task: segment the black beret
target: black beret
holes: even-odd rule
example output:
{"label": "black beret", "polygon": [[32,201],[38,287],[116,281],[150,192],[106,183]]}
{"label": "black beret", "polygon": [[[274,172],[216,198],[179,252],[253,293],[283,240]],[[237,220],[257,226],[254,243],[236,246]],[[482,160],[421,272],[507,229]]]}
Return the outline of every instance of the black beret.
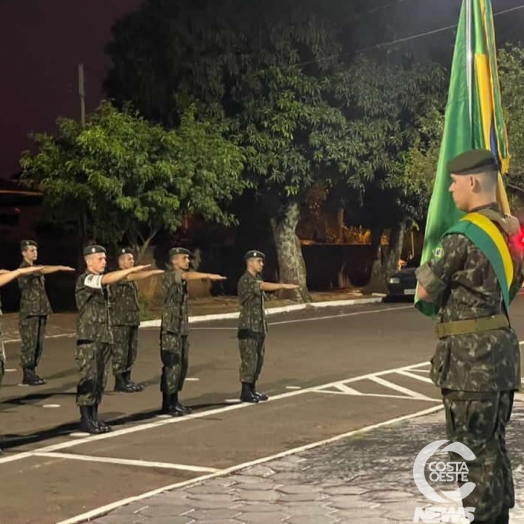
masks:
{"label": "black beret", "polygon": [[260,251],[254,250],[250,250],[245,254],[244,258],[246,261],[251,258],[260,258],[263,260],[265,260],[265,254]]}
{"label": "black beret", "polygon": [[23,240],[20,245],[21,250],[25,250],[27,247],[32,246],[38,247],[38,245],[36,241],[30,240]]}
{"label": "black beret", "polygon": [[86,256],[94,254],[102,253],[106,253],[106,249],[102,246],[98,245],[89,245],[91,246],[86,246],[83,251],[83,256]]}
{"label": "black beret", "polygon": [[129,247],[121,247],[123,248],[118,248],[117,253],[118,256],[129,254],[133,255],[134,254],[132,249]]}
{"label": "black beret", "polygon": [[483,149],[476,149],[467,151],[459,155],[448,162],[448,170],[450,174],[459,175],[464,175],[477,174],[490,171],[494,172],[498,171],[497,161],[491,151]]}
{"label": "black beret", "polygon": [[191,254],[189,250],[184,248],[178,247],[174,247],[176,248],[171,248],[169,251],[169,257],[170,259],[175,256],[178,255],[187,255],[189,256]]}

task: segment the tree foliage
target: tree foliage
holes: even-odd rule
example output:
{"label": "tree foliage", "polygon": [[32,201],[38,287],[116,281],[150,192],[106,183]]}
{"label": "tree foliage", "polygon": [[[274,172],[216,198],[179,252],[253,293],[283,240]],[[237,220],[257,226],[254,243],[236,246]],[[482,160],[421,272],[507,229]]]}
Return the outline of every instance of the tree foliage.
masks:
{"label": "tree foliage", "polygon": [[177,129],[167,131],[159,125],[151,123],[128,109],[120,111],[105,101],[91,117],[84,129],[77,122],[67,119],[59,119],[57,139],[42,133],[34,137],[38,150],[36,154],[25,152],[22,159],[23,179],[27,184],[37,184],[44,192],[44,207],[51,212],[49,217],[59,224],[68,223],[81,233],[82,242],[89,238],[105,243],[116,243],[126,238],[140,256],[157,233],[163,229],[173,232],[180,224],[185,213],[202,214],[205,218],[227,224],[234,220],[223,205],[242,190],[244,185],[241,177],[243,157],[239,148],[223,137],[225,129],[218,123],[199,121],[190,107],[182,117]]}
{"label": "tree foliage", "polygon": [[348,199],[362,196],[366,187],[382,188],[399,196],[408,183],[399,175],[402,155],[416,135],[409,125],[426,98],[425,89],[432,86],[435,70],[405,59],[392,63],[374,56],[356,55],[352,27],[358,19],[346,2],[313,0],[271,0],[257,4],[237,0],[193,1],[146,0],[141,10],[119,21],[113,29],[114,38],[107,49],[113,63],[107,81],[108,94],[120,104],[130,100],[146,117],[176,126],[177,116],[188,104],[196,103],[200,115],[222,119],[230,125],[232,139],[245,149],[245,176],[264,200],[273,228],[282,277],[301,281],[301,297],[307,301],[304,265],[295,231],[298,220],[298,208],[310,188],[320,183],[328,187],[350,188]]}

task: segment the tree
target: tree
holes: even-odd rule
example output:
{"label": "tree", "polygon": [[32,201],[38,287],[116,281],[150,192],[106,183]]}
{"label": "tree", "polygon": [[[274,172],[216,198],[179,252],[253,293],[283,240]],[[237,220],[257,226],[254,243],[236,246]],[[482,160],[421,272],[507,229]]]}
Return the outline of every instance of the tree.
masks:
{"label": "tree", "polygon": [[512,201],[512,211],[515,207],[522,208],[524,187],[524,100],[522,96],[522,86],[524,82],[524,49],[517,45],[508,45],[499,51],[498,57],[499,73],[501,88],[501,95],[505,122],[507,127],[510,150],[510,174],[508,178],[510,186],[509,196],[513,196]]}
{"label": "tree", "polygon": [[205,218],[226,224],[231,223],[233,218],[223,206],[245,187],[241,177],[243,156],[240,149],[223,137],[224,129],[222,124],[198,121],[191,107],[181,118],[178,128],[167,132],[159,125],[150,123],[128,108],[121,112],[105,101],[91,117],[84,129],[74,120],[58,119],[58,139],[42,133],[33,137],[39,149],[35,155],[25,151],[21,162],[24,170],[22,178],[27,184],[38,184],[43,191],[45,208],[51,212],[47,215],[57,225],[69,224],[72,229],[78,231],[81,243],[91,238],[102,243],[114,244],[124,239],[132,246],[139,260],[159,230],[173,231],[179,226],[185,213],[202,214]]}
{"label": "tree", "polygon": [[[340,187],[338,192],[345,204],[346,220],[349,224],[365,226],[371,230],[372,250],[374,254],[371,278],[371,287],[382,288],[388,275],[397,268],[405,233],[408,228],[424,220],[430,195],[436,160],[434,148],[435,138],[440,136],[438,119],[443,119],[444,97],[442,68],[434,63],[421,64],[406,57],[389,55],[385,58],[368,59],[354,63],[355,72],[353,76],[360,79],[355,85],[353,103],[354,112],[353,121],[362,127],[361,136],[363,150],[371,152],[375,159],[364,174],[355,178],[362,183],[358,193],[350,186]],[[386,229],[390,231],[388,248],[384,252],[381,242]]]}
{"label": "tree", "polygon": [[[243,147],[246,155],[246,176],[264,202],[273,231],[279,263],[281,280],[301,283],[296,299],[308,302],[305,266],[296,232],[300,207],[309,188],[320,182],[329,187],[341,180],[355,191],[362,191],[365,181],[388,169],[392,157],[387,151],[389,144],[396,141],[397,121],[417,97],[419,84],[416,75],[394,83],[395,92],[376,85],[384,72],[370,60],[361,59],[352,65],[351,22],[345,2],[303,1],[299,5],[291,0],[280,0],[248,5],[241,0],[221,0],[210,2],[148,0],[140,11],[118,22],[113,29],[114,40],[107,48],[113,64],[106,85],[110,96],[122,105],[128,99],[149,118],[175,126],[177,113],[188,103],[197,102],[200,112],[214,118],[222,117],[232,124],[232,139]],[[366,68],[377,76],[361,73]]]}
{"label": "tree", "polygon": [[[524,83],[524,49],[518,45],[509,44],[498,51],[498,64],[504,119],[507,127],[511,157],[510,162],[510,173],[506,180],[509,184],[508,196],[511,200],[511,210],[522,207],[522,194],[524,190],[524,100],[521,95],[521,87]],[[437,108],[429,113],[420,121],[421,139],[408,153],[408,172],[412,174],[418,174],[424,179],[433,181],[439,154],[444,122],[444,110],[443,105],[441,110]]]}

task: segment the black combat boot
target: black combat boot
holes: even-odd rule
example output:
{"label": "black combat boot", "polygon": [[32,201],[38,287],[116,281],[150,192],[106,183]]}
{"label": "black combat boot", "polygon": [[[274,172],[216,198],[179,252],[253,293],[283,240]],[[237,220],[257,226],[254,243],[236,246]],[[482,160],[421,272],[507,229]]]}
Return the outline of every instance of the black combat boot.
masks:
{"label": "black combat boot", "polygon": [[125,373],[121,374],[115,375],[115,384],[114,391],[116,392],[120,392],[133,393],[136,391],[129,382],[126,381]]}
{"label": "black combat boot", "polygon": [[130,377],[130,371],[124,373],[124,377],[127,384],[132,388],[134,392],[140,392],[144,390],[144,386],[140,384],[138,384],[132,381]]}
{"label": "black combat boot", "polygon": [[177,399],[177,395],[168,393],[162,392],[162,406],[161,413],[176,417],[182,416],[186,414],[185,412],[176,405]]}
{"label": "black combat boot", "polygon": [[259,402],[259,398],[253,393],[251,384],[242,382],[242,388],[241,392],[240,399],[243,402],[254,403],[258,403]]}
{"label": "black combat boot", "polygon": [[256,389],[256,382],[255,382],[251,384],[251,390],[255,396],[260,400],[258,401],[267,401],[269,397],[268,396],[267,394],[257,392]]}
{"label": "black combat boot", "polygon": [[36,374],[34,368],[23,368],[23,379],[22,384],[33,386],[38,386],[42,385],[47,382]]}
{"label": "black combat boot", "polygon": [[101,428],[103,433],[111,432],[112,430],[111,426],[109,425],[104,421],[99,419],[98,416],[98,404],[94,404],[96,405],[91,406],[92,418],[95,423]]}
{"label": "black combat boot", "polygon": [[184,414],[188,414],[192,413],[192,409],[191,408],[180,403],[178,397],[178,392],[172,395],[172,401],[176,408]]}
{"label": "black combat boot", "polygon": [[92,406],[80,406],[80,412],[81,416],[80,425],[80,429],[85,432],[92,434],[100,434],[105,431],[93,420]]}

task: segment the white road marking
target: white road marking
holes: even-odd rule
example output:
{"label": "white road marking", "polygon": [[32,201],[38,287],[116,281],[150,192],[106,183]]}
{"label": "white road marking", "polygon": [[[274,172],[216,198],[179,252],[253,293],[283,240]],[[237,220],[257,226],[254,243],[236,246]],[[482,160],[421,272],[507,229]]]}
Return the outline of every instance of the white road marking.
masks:
{"label": "white road marking", "polygon": [[189,377],[191,378],[187,378],[184,380],[189,381],[200,381],[200,379],[195,377]]}
{"label": "white road marking", "polygon": [[335,386],[334,387],[340,391],[337,391],[344,394],[357,395],[363,395],[362,393],[354,389],[349,387],[342,383]]}
{"label": "white road marking", "polygon": [[6,374],[8,372],[15,372],[18,370],[16,369],[5,369]]}
{"label": "white road marking", "polygon": [[222,471],[216,468],[212,468],[188,465],[169,463],[151,461],[124,459],[108,457],[103,457],[84,455],[80,455],[69,453],[38,452],[33,455],[37,457],[56,458],[70,460],[76,460],[90,462],[94,462],[142,467],[159,468],[180,470],[201,473],[214,473]]}
{"label": "white road marking", "polygon": [[407,371],[400,371],[397,373],[419,381],[431,384],[433,384],[432,380],[426,377],[418,375],[414,373]]}
{"label": "white road marking", "polygon": [[359,312],[345,313],[334,315],[316,317],[304,319],[298,319],[267,323],[271,326],[298,323],[317,321],[334,319],[339,318],[343,318],[368,314],[375,314],[384,312],[397,311],[407,309],[413,309],[413,306],[403,306],[399,307],[395,307],[364,311]]}
{"label": "white road marking", "polygon": [[[235,399],[235,404],[219,408],[213,409],[191,414],[183,417],[170,417],[167,419],[156,419],[155,421],[128,427],[103,434],[97,435],[89,435],[84,438],[79,438],[76,440],[69,440],[52,445],[36,449],[28,454],[22,453],[9,457],[4,457],[0,458],[0,464],[9,461],[26,458],[34,453],[51,452],[59,451],[83,444],[117,437],[160,427],[171,424],[182,423],[199,418],[204,418],[239,409],[257,409],[258,405],[249,403],[242,403]],[[400,370],[408,370],[426,365],[428,364],[425,362],[418,364],[371,373],[349,379],[287,392],[272,396],[265,403],[272,402],[314,392],[319,389],[332,387],[342,383],[346,384],[388,374],[394,373]],[[69,434],[71,436],[81,436],[78,432]]]}
{"label": "white road marking", "polygon": [[62,406],[58,404],[46,404],[41,407],[46,408],[59,408]]}
{"label": "white road marking", "polygon": [[386,380],[380,377],[375,376],[370,378],[370,379],[378,384],[397,391],[411,397],[416,398],[424,398],[434,400],[427,396],[413,391],[409,389],[399,385]]}
{"label": "white road marking", "polygon": [[[418,397],[414,396],[406,396],[385,394],[381,394],[363,393],[355,392],[353,395],[363,396],[367,397],[388,398],[392,398],[406,400],[413,400],[429,402],[441,402],[441,399],[433,399],[428,397],[422,396]],[[345,393],[338,391],[319,390],[314,393],[326,394],[343,395],[351,395],[350,393]]]}
{"label": "white road marking", "polygon": [[[389,389],[399,392],[404,393],[404,395],[387,394],[365,393],[359,391],[353,388],[348,387],[347,383],[356,381],[354,379],[346,380],[329,387],[322,386],[316,389],[315,393],[333,394],[359,396],[385,398],[393,398],[409,400],[417,400],[435,402],[440,402],[440,399],[429,397],[421,393],[404,387],[383,379],[377,375],[366,378]],[[410,367],[397,370],[392,374],[403,375],[419,381],[432,383],[431,379],[412,373],[412,371],[417,371],[417,368]]]}
{"label": "white road marking", "polygon": [[75,524],[93,519],[120,507],[160,494],[164,492],[200,483],[209,479],[227,475],[246,468],[265,463],[339,441],[350,437],[356,434],[366,433],[378,428],[390,425],[414,418],[434,413],[442,410],[443,406],[435,406],[428,409],[372,425],[345,433],[326,439],[252,461],[230,467],[221,471],[186,481],[173,484],[147,492],[141,495],[127,498],[95,509],[85,513],[57,523],[58,524]]}

